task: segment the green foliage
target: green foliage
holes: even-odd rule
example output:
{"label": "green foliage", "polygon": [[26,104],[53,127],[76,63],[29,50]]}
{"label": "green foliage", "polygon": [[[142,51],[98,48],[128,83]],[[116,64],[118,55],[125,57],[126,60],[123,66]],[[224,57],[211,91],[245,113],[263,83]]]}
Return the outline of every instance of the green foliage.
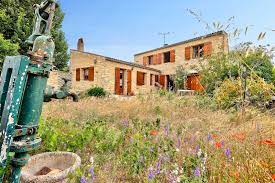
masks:
{"label": "green foliage", "polygon": [[15,44],[13,43],[9,40],[5,40],[2,34],[0,34],[0,71],[2,68],[3,64],[5,57],[5,56],[16,55],[18,52],[17,51],[19,47],[18,44]]}
{"label": "green foliage", "polygon": [[[103,121],[95,121],[89,122],[82,124],[75,122],[71,122],[63,120],[48,119],[48,120],[40,122],[41,127],[39,131],[39,134],[43,140],[42,151],[69,151],[73,152],[80,151],[90,145],[92,145],[95,152],[105,153],[114,151],[117,147],[121,140],[121,133],[117,129],[111,128]],[[66,127],[64,130],[64,125]]]}
{"label": "green foliage", "polygon": [[94,87],[92,88],[87,91],[88,96],[102,97],[106,96],[107,93],[106,92],[104,89],[105,88],[99,87]]}
{"label": "green foliage", "polygon": [[182,67],[184,66],[179,66],[178,68],[177,66],[176,73],[173,78],[174,84],[175,84],[175,88],[178,90],[179,89],[183,89],[185,88],[184,84],[187,78],[188,72],[187,74],[187,70]]}
{"label": "green foliage", "polygon": [[[202,78],[201,82],[205,88],[207,93],[210,95],[214,95],[214,90],[222,85],[223,81],[227,79],[235,79],[240,77],[241,70],[241,66],[246,67],[248,71],[248,76],[254,76],[256,75],[264,79],[268,83],[272,82],[272,72],[273,66],[271,61],[271,57],[266,52],[266,47],[252,47],[249,43],[247,44],[243,44],[239,46],[236,50],[229,52],[229,54],[221,54],[215,55],[207,60],[208,64],[202,66]],[[253,48],[253,51],[248,51],[252,49]]]}
{"label": "green foliage", "polygon": [[[24,1],[12,0],[1,0],[0,7],[0,34],[3,34],[4,39],[11,40],[11,43],[18,44],[19,46],[19,54],[26,54],[29,46],[25,44],[25,40],[31,35],[34,23],[34,9],[32,8],[34,4],[40,4],[42,0],[28,0]],[[55,49],[55,56],[54,54],[55,59],[54,64],[58,69],[62,69],[66,67],[69,57],[67,53],[68,47],[65,38],[64,33],[61,28],[61,25],[64,18],[64,14],[61,10],[61,8],[56,9],[55,17],[53,23],[52,35],[54,39],[56,48]],[[8,54],[14,54],[13,52]]]}
{"label": "green foliage", "polygon": [[275,67],[273,67],[272,74],[272,78],[274,86],[275,84]]}

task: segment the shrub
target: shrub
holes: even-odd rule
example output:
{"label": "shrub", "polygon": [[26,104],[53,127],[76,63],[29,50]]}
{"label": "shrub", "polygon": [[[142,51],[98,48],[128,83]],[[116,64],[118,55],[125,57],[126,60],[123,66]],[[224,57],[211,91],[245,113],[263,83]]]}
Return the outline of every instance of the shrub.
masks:
{"label": "shrub", "polygon": [[94,87],[90,89],[89,89],[87,93],[88,95],[89,96],[102,97],[106,96],[107,93],[106,92],[102,87]]}
{"label": "shrub", "polygon": [[229,108],[235,106],[241,102],[242,98],[242,91],[241,84],[240,80],[228,80],[230,79],[226,80],[221,84],[221,86],[214,91],[214,97],[219,107],[220,107],[224,109]]}

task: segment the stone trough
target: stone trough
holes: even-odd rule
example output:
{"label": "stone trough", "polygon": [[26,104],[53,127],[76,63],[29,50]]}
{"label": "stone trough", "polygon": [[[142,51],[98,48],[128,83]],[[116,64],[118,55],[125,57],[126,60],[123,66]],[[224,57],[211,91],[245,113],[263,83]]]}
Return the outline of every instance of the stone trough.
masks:
{"label": "stone trough", "polygon": [[25,167],[23,167],[22,172],[21,181],[24,183],[64,183],[68,182],[68,178],[69,174],[74,173],[76,169],[80,167],[81,163],[81,160],[79,156],[73,153],[67,152],[50,152],[48,153],[44,153],[33,156],[30,159]]}

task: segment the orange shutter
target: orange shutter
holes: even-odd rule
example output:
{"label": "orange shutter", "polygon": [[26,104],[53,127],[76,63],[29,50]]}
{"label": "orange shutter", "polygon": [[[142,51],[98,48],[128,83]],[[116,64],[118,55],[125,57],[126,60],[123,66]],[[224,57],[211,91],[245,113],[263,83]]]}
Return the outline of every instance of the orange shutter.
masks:
{"label": "orange shutter", "polygon": [[160,86],[161,84],[164,88],[165,84],[165,75],[160,75],[160,82],[159,80]]}
{"label": "orange shutter", "polygon": [[89,67],[89,71],[88,80],[90,81],[94,81],[94,67]]}
{"label": "orange shutter", "polygon": [[145,74],[142,72],[137,72],[137,85],[140,86],[144,85]]}
{"label": "orange shutter", "polygon": [[203,48],[204,52],[204,56],[207,56],[205,57],[210,56],[211,56],[212,52],[212,42],[208,42],[206,43],[205,43]]}
{"label": "orange shutter", "polygon": [[190,60],[191,58],[191,47],[186,47],[185,50],[185,60]]}
{"label": "orange shutter", "polygon": [[147,64],[147,57],[144,56],[143,59],[143,65],[146,66]]}
{"label": "orange shutter", "polygon": [[171,50],[173,51],[170,51],[170,62],[175,62],[175,50]]}
{"label": "orange shutter", "polygon": [[132,71],[131,70],[127,70],[127,94],[130,95],[131,95],[131,94],[132,90],[131,92],[132,80]]}
{"label": "orange shutter", "polygon": [[160,64],[161,64],[163,59],[162,58],[163,53],[162,55],[162,53],[158,53],[157,60],[158,60],[157,63]]}
{"label": "orange shutter", "polygon": [[120,68],[115,68],[115,94],[120,95]]}
{"label": "orange shutter", "polygon": [[158,55],[156,54],[154,55],[153,56],[153,65],[156,65],[158,62]]}
{"label": "orange shutter", "polygon": [[80,68],[77,68],[76,71],[76,81],[80,81]]}

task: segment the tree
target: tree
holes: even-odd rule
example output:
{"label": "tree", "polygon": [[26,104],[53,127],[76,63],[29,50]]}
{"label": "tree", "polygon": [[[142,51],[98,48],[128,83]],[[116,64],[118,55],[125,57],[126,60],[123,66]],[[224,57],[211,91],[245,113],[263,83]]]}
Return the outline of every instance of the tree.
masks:
{"label": "tree", "polygon": [[[20,45],[18,51],[21,54],[26,54],[29,46],[25,44],[25,40],[31,35],[34,23],[34,9],[31,7],[35,4],[40,4],[42,0],[1,0],[0,7],[0,33],[3,34],[4,38],[11,41],[12,43]],[[59,7],[56,11],[52,31],[52,35],[54,39],[56,47],[55,52],[55,59],[54,64],[58,69],[62,69],[66,67],[69,57],[67,53],[68,47],[65,38],[64,33],[61,28],[62,28],[62,22],[64,18],[64,14]]]}
{"label": "tree", "polygon": [[265,82],[270,83],[272,82],[272,72],[273,66],[271,61],[273,56],[268,54],[265,47],[261,46],[256,47],[250,44],[242,44],[238,46],[235,50],[229,52],[229,54],[221,54],[215,55],[207,60],[208,63],[206,65],[202,65],[202,83],[208,94],[213,95],[214,90],[222,84],[224,80],[229,79],[235,79],[241,76],[241,66],[247,68],[248,73],[248,77],[257,75],[259,78],[263,78]]}
{"label": "tree", "polygon": [[19,53],[17,51],[19,47],[18,44],[11,43],[11,41],[9,40],[5,40],[2,34],[0,34],[0,69],[2,69],[3,64],[5,56],[10,55],[14,55]]}

